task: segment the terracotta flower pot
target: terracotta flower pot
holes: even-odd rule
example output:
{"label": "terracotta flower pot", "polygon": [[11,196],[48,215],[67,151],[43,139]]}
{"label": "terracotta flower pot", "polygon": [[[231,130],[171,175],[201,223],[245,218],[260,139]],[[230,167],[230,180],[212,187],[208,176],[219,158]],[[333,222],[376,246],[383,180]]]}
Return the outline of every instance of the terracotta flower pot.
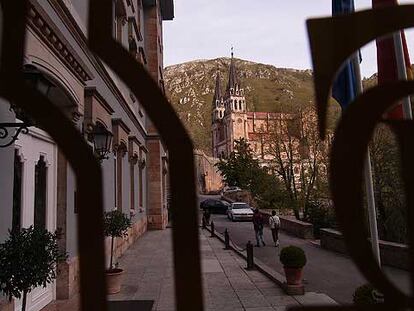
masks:
{"label": "terracotta flower pot", "polygon": [[285,274],[287,283],[289,285],[300,285],[302,284],[303,270],[302,268],[294,268],[284,267]]}
{"label": "terracotta flower pot", "polygon": [[106,272],[107,288],[107,294],[112,294],[119,293],[121,289],[121,282],[123,271],[124,270],[120,269],[116,268],[116,269],[107,270]]}

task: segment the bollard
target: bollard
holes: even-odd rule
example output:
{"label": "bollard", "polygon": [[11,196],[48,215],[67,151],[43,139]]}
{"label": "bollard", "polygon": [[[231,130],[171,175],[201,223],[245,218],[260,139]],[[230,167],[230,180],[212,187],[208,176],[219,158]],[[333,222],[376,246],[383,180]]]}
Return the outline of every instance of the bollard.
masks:
{"label": "bollard", "polygon": [[214,226],[214,222],[212,220],[211,223],[211,237],[215,237],[215,233],[214,230],[215,230]]}
{"label": "bollard", "polygon": [[249,240],[246,246],[247,258],[247,270],[251,270],[254,269],[253,251],[253,245],[250,240]]}
{"label": "bollard", "polygon": [[226,247],[223,249],[228,250],[230,249],[230,240],[229,233],[226,227],[224,234],[225,246]]}

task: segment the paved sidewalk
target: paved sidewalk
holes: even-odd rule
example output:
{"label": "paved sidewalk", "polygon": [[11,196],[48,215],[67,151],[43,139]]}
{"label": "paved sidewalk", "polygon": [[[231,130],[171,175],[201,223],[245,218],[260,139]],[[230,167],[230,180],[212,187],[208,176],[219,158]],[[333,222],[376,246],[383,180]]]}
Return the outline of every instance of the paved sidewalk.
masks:
{"label": "paved sidewalk", "polygon": [[[202,266],[205,310],[252,310],[259,311],[276,310],[280,311],[285,310],[286,306],[336,303],[325,294],[308,293],[304,296],[288,296],[274,283],[258,271],[248,271],[244,269],[246,262],[231,250],[223,250],[223,244],[215,238],[210,238],[207,232],[200,233],[202,257]],[[120,260],[120,265],[126,270],[121,293],[109,296],[109,300],[129,300],[134,299],[155,301],[153,310],[165,311],[170,310],[175,310],[174,295],[174,285],[171,234],[171,228],[163,231],[150,231],[145,234],[134,244],[129,249]]]}

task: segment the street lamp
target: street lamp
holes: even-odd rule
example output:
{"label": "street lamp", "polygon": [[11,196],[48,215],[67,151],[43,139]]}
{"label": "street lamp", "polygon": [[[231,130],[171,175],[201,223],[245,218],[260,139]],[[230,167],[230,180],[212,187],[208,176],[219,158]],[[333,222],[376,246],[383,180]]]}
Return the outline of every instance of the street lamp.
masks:
{"label": "street lamp", "polygon": [[[23,122],[4,123],[0,123],[0,141],[6,140],[6,138],[10,136],[10,137],[6,143],[0,143],[0,148],[7,147],[11,145],[17,140],[20,133],[25,133],[26,135],[29,131],[27,127],[35,125],[32,119],[24,113],[24,110],[10,102],[10,110],[14,110],[16,117]],[[31,65],[26,65],[23,69],[24,78],[26,83],[32,88],[38,91],[43,95],[47,97],[49,94],[51,88],[55,85],[49,81],[35,66]],[[14,133],[9,133],[9,129],[14,129]]]}
{"label": "street lamp", "polygon": [[90,134],[90,138],[92,141],[94,145],[94,152],[98,159],[101,161],[104,159],[108,159],[107,155],[110,151],[111,147],[112,139],[113,136],[111,132],[106,129],[102,124],[98,123],[93,127],[93,128],[92,132]]}

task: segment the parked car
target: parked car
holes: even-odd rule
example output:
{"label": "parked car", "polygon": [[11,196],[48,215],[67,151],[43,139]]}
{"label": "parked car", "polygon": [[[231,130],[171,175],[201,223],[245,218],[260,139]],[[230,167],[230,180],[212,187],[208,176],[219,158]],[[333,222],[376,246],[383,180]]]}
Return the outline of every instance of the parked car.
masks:
{"label": "parked car", "polygon": [[229,187],[227,186],[223,188],[221,193],[222,195],[226,193],[229,193],[241,191],[242,189],[236,186],[233,186]]}
{"label": "parked car", "polygon": [[216,199],[206,199],[200,203],[200,209],[208,209],[211,215],[212,214],[227,214],[227,211],[230,205],[231,204],[227,202],[222,200]]}
{"label": "parked car", "polygon": [[231,204],[229,208],[227,213],[228,217],[231,221],[242,220],[247,220],[251,221],[253,217],[253,211],[251,207],[246,203],[242,202],[236,202]]}

